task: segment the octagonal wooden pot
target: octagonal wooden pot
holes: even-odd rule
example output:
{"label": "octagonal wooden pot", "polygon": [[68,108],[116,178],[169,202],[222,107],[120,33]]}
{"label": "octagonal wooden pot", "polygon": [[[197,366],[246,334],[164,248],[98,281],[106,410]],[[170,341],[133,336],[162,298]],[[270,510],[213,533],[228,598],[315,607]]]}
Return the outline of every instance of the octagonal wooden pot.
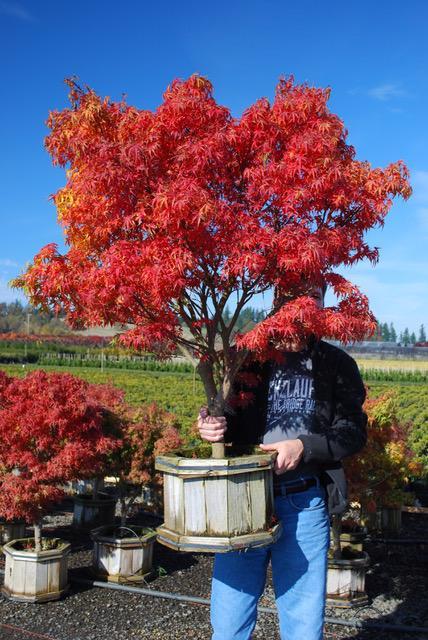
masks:
{"label": "octagonal wooden pot", "polygon": [[256,447],[232,447],[226,444],[227,458],[214,459],[210,457],[211,448],[203,446],[156,457],[156,469],[163,472],[164,486],[164,513],[165,521],[157,530],[159,542],[171,548],[182,551],[225,552],[244,548],[265,546],[277,540],[281,532],[281,524],[275,521],[274,514],[273,481],[272,472],[275,456]]}
{"label": "octagonal wooden pot", "polygon": [[370,562],[370,558],[366,552],[355,553],[355,558],[332,559],[330,557],[328,561],[327,586],[327,597],[326,601],[328,605],[346,608],[364,605],[368,603],[368,597],[365,591],[365,580],[366,572]]}
{"label": "octagonal wooden pot", "polygon": [[24,545],[32,541],[31,537],[12,541],[3,546],[3,551],[6,557],[4,581],[2,592],[10,599],[27,602],[45,602],[59,599],[68,591],[67,558],[71,548],[70,544],[59,539],[56,548],[41,551],[27,550]]}
{"label": "octagonal wooden pot", "polygon": [[390,507],[382,507],[381,514],[381,529],[383,534],[390,535],[399,535],[402,525],[402,511],[401,507],[392,508]]}
{"label": "octagonal wooden pot", "polygon": [[26,523],[22,521],[8,521],[0,520],[0,545],[2,545],[12,541],[16,539],[24,538],[26,530]]}
{"label": "octagonal wooden pot", "polygon": [[73,527],[84,530],[89,530],[98,526],[112,524],[115,518],[116,498],[104,493],[98,493],[96,500],[90,495],[85,494],[73,496],[74,509],[73,512]]}
{"label": "octagonal wooden pot", "polygon": [[156,536],[156,532],[142,527],[134,527],[104,526],[91,530],[91,537],[94,542],[92,572],[99,578],[112,582],[121,583],[140,582],[152,573],[153,557],[153,549]]}

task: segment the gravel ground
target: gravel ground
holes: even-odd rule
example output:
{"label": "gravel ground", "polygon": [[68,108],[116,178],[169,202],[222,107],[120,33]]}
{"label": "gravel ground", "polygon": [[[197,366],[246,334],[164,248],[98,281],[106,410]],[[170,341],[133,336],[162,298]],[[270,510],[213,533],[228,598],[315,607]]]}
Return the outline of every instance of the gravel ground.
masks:
{"label": "gravel ground", "polygon": [[[0,596],[0,640],[6,640],[139,640],[210,640],[209,608],[205,606],[81,585],[74,583],[67,597],[60,601],[37,605],[12,602]],[[428,627],[427,577],[428,573],[427,544],[385,544],[380,541],[368,541],[365,547],[371,558],[371,565],[366,578],[366,587],[370,600],[369,605],[358,609],[346,610],[329,607],[326,611],[326,616],[348,620],[369,620],[373,622]],[[155,590],[209,598],[212,555],[175,552],[156,544],[154,563],[158,576],[143,587]],[[71,575],[75,577],[87,577],[86,571],[91,561],[91,543],[87,535],[77,535],[70,529],[71,513],[64,504],[64,509],[46,519],[48,532],[72,541],[73,548],[69,564]],[[383,640],[404,639],[427,640],[428,634],[359,629],[326,624],[324,640]],[[426,539],[428,515],[403,514],[402,540],[413,538]],[[276,615],[260,613],[253,640],[279,640]],[[270,607],[274,606],[272,586],[269,578],[261,604]]]}

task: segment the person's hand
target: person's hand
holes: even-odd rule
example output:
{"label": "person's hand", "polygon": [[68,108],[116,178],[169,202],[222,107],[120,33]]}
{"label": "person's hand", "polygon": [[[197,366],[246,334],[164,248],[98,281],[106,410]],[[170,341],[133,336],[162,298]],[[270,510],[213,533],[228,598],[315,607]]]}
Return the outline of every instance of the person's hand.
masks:
{"label": "person's hand", "polygon": [[223,441],[225,432],[227,428],[226,418],[222,416],[210,416],[206,407],[202,407],[199,414],[197,424],[200,435],[202,439],[211,442],[219,442]]}
{"label": "person's hand", "polygon": [[277,458],[276,456],[274,471],[278,475],[296,468],[302,458],[304,449],[303,442],[299,439],[292,439],[290,440],[281,441],[269,444],[260,444],[259,447],[265,451],[277,451],[278,453]]}

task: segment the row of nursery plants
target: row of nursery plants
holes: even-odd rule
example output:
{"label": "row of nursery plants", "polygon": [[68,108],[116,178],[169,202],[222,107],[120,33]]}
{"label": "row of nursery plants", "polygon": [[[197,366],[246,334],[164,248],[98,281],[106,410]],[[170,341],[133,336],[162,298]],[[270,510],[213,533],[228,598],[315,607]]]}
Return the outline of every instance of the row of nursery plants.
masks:
{"label": "row of nursery plants", "polygon": [[88,348],[99,347],[105,347],[111,342],[111,338],[99,336],[89,336],[72,333],[61,335],[26,334],[20,333],[6,332],[8,333],[0,333],[0,344],[1,348],[12,348],[19,347],[26,344],[30,344],[35,348],[40,348],[44,345],[49,345],[50,347],[81,346]]}
{"label": "row of nursery plants", "polygon": [[428,373],[424,371],[409,371],[393,369],[385,370],[386,369],[366,368],[361,367],[360,370],[362,377],[365,381],[396,382],[394,383],[428,383]]}
{"label": "row of nursery plants", "polygon": [[[154,456],[180,446],[182,441],[176,418],[153,404],[134,407],[125,402],[124,392],[110,385],[92,384],[69,374],[34,371],[21,378],[9,377],[0,371],[0,517],[3,521],[2,532],[10,531],[3,548],[6,558],[6,570],[3,591],[7,596],[31,602],[45,601],[61,597],[68,588],[67,559],[71,547],[67,541],[43,536],[43,519],[55,505],[65,497],[67,484],[95,477],[93,495],[84,499],[76,499],[73,524],[90,529],[98,524],[107,513],[107,527],[95,528],[92,533],[96,544],[104,546],[94,550],[94,570],[98,575],[108,577],[110,569],[111,544],[118,540],[119,554],[129,547],[129,534],[123,535],[130,510],[143,485],[158,489],[160,480],[154,469]],[[142,525],[132,532],[135,553],[130,564],[134,578],[146,572],[151,553],[142,553],[154,540],[154,533]],[[115,524],[111,498],[98,492],[99,480],[109,474],[118,479],[117,494],[120,505],[120,522]],[[15,528],[33,526],[34,536],[15,538]],[[33,571],[25,571],[26,562],[33,567]],[[109,553],[105,553],[105,546],[110,544]]]}
{"label": "row of nursery plants", "polygon": [[14,353],[0,353],[0,364],[36,364],[42,366],[47,366],[66,367],[119,369],[145,371],[162,371],[184,373],[189,373],[193,371],[192,365],[184,362],[175,362],[161,361],[154,358],[146,356],[142,357],[136,356],[121,356],[105,354],[96,354],[52,353],[16,352]]}
{"label": "row of nursery plants", "polygon": [[155,358],[132,356],[98,355],[67,357],[67,354],[58,354],[55,356],[49,354],[38,357],[37,363],[41,365],[83,367],[100,368],[101,365],[108,369],[127,369],[143,371],[162,371],[184,373],[189,373],[193,371],[192,365],[184,362],[175,362],[156,360]]}
{"label": "row of nursery plants", "polygon": [[[127,402],[135,406],[145,402],[154,402],[164,409],[177,415],[184,433],[189,433],[200,406],[206,403],[201,380],[197,374],[195,379],[192,373],[110,370],[102,372],[99,368],[82,368],[75,374],[89,382],[100,384],[113,381],[116,386],[124,390]],[[394,382],[367,381],[370,397],[375,398],[389,392],[394,393],[397,417],[400,422],[409,424],[408,444],[422,465],[421,475],[428,476],[428,437],[426,425],[428,424],[428,384],[399,384]],[[24,369],[16,365],[4,365],[2,369],[14,375],[24,375]],[[62,371],[63,367],[56,369]]]}

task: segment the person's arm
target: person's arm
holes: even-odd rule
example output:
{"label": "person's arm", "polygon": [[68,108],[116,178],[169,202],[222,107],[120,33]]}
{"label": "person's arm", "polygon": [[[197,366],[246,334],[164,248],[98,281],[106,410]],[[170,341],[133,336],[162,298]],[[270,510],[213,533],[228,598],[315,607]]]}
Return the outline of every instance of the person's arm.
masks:
{"label": "person's arm", "polygon": [[366,394],[364,386],[356,363],[351,357],[344,353],[339,361],[333,389],[334,415],[332,423],[325,434],[311,434],[299,436],[304,448],[303,455],[304,462],[316,461],[321,463],[336,462],[359,451],[365,446],[367,438],[366,426],[367,422],[367,417],[362,408]]}

